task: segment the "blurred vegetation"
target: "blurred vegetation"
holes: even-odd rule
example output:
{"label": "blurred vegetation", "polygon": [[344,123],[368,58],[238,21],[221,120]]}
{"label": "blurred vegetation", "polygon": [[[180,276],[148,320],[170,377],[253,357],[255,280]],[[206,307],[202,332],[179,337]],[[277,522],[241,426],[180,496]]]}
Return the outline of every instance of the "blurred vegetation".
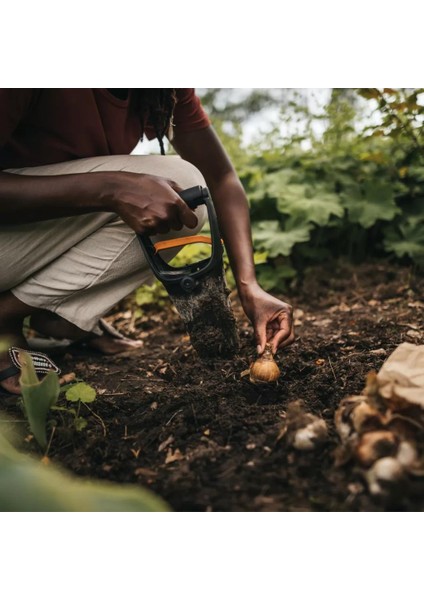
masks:
{"label": "blurred vegetation", "polygon": [[[324,110],[317,115],[311,111],[301,94],[281,100],[280,117],[274,129],[243,149],[241,126],[238,117],[231,130],[232,112],[216,111],[207,94],[205,103],[235,165],[250,200],[253,235],[255,249],[262,252],[257,268],[260,282],[268,290],[283,290],[286,282],[309,265],[335,257],[344,256],[355,262],[386,255],[403,262],[424,266],[424,186],[423,141],[424,89],[333,89]],[[289,124],[294,119],[303,121],[303,131],[290,131]],[[321,135],[316,134],[318,120],[323,130]],[[269,107],[270,97],[261,100]]]}
{"label": "blurred vegetation", "polygon": [[61,511],[96,512],[125,512],[130,511],[145,512],[169,510],[168,506],[154,494],[138,486],[104,483],[74,478],[48,463],[46,459],[42,461],[18,453],[0,431],[0,511],[41,512]]}
{"label": "blurred vegetation", "polygon": [[[217,92],[205,94],[203,101],[227,149],[245,188],[250,202],[253,235],[259,280],[267,290],[284,291],[285,284],[308,266],[342,256],[358,263],[372,257],[384,256],[424,267],[424,187],[423,140],[424,90],[420,89],[333,89],[324,108],[315,114],[302,91],[280,90],[279,96],[272,91],[254,92],[242,102],[248,116],[252,105],[258,113],[270,106],[279,107],[279,118],[272,130],[258,135],[254,143],[243,144],[240,103],[233,103],[227,111],[216,107]],[[302,123],[301,128],[293,128],[293,123]]]}
{"label": "blurred vegetation", "polygon": [[[215,88],[201,92],[202,101],[237,171],[249,198],[258,278],[262,286],[269,291],[283,292],[288,284],[315,264],[341,257],[357,263],[376,257],[388,257],[394,261],[411,264],[415,270],[424,268],[424,143],[423,130],[424,108],[424,89],[367,88],[363,89],[330,89],[325,102],[311,102],[307,90],[279,89],[251,90],[243,94],[234,94],[234,90]],[[203,257],[205,251],[192,246],[180,252],[179,263],[192,262]],[[156,283],[148,292],[149,298],[163,300],[164,291]],[[245,142],[246,123],[257,128],[253,141]],[[138,291],[138,299],[146,300],[145,292]],[[231,274],[227,268],[230,286],[234,284]]]}
{"label": "blurred vegetation", "polygon": [[[96,397],[95,389],[83,382],[73,383],[60,387],[58,374],[51,371],[39,382],[29,353],[22,352],[20,358],[22,365],[22,372],[20,380],[22,391],[22,408],[28,422],[29,429],[38,443],[46,453],[43,457],[31,458],[17,451],[4,435],[4,424],[0,433],[0,511],[105,511],[164,511],[169,510],[165,502],[149,491],[139,486],[100,483],[93,480],[79,480],[51,465],[48,455],[47,430],[51,429],[50,442],[55,432],[56,425],[54,420],[48,420],[51,411],[60,411],[71,417],[65,424],[80,431],[88,425],[87,421],[79,415],[81,407],[93,402]],[[8,347],[8,341],[0,338],[0,351],[5,351]],[[60,393],[65,393],[65,399],[60,399]],[[6,418],[1,420],[5,423],[10,422]]]}

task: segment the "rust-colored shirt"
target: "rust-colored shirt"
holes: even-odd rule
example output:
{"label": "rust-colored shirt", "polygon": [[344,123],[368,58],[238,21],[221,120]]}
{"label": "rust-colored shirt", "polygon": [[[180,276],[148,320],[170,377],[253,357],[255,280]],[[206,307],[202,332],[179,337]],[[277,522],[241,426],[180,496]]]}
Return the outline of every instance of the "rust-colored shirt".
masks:
{"label": "rust-colored shirt", "polygon": [[[106,155],[129,154],[134,148],[143,134],[143,123],[135,107],[130,89],[126,99],[120,99],[106,89],[0,89],[0,170],[44,165],[82,158]],[[180,88],[176,90],[177,98],[173,120],[176,132],[194,131],[207,127],[210,122],[193,88]],[[148,139],[154,139],[155,133],[146,126],[144,133]]]}

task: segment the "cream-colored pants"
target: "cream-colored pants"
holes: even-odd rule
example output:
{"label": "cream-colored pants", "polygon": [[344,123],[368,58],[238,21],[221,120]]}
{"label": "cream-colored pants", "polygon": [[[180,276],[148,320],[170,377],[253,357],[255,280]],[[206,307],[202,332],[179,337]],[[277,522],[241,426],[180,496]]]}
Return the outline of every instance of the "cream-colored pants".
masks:
{"label": "cream-colored pants", "polygon": [[[16,297],[26,304],[54,312],[86,331],[98,331],[98,321],[110,308],[140,285],[152,282],[153,276],[135,234],[122,220],[112,213],[92,213],[84,215],[20,225],[0,226],[0,291],[11,290]],[[193,165],[176,156],[144,156],[127,155],[98,157],[39,167],[8,170],[15,174],[49,176],[100,171],[125,171],[163,176],[175,180],[183,189],[198,185],[205,185],[203,176]],[[201,206],[196,211],[199,223],[196,229],[184,228],[180,231],[158,236],[154,240],[174,238],[198,233],[206,218],[205,206]],[[176,254],[178,250],[168,250],[161,255],[168,261]]]}

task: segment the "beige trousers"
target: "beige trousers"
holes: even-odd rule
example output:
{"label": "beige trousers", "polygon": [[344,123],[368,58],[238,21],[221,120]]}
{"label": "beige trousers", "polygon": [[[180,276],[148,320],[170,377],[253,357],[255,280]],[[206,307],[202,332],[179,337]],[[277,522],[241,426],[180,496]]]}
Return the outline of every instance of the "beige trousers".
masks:
{"label": "beige trousers", "polygon": [[[114,213],[91,213],[84,215],[13,226],[0,226],[0,291],[11,290],[16,297],[26,304],[54,312],[86,331],[98,331],[98,320],[119,301],[139,286],[153,281],[153,275],[147,264],[135,233]],[[205,184],[203,176],[193,165],[176,156],[124,156],[98,157],[33,168],[14,169],[9,172],[25,175],[57,175],[101,171],[126,171],[168,177],[184,188]],[[153,241],[197,234],[206,219],[206,211],[203,205],[196,210],[199,223],[197,229],[186,229],[155,237]],[[179,250],[168,250],[161,255],[169,261]]]}

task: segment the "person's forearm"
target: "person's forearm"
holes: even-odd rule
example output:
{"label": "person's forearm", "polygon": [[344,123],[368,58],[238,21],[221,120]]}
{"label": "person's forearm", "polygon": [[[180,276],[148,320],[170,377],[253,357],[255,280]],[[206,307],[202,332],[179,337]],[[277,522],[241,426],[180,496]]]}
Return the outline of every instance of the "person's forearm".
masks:
{"label": "person's forearm", "polygon": [[107,210],[104,196],[102,192],[105,173],[88,173],[52,176],[29,176],[0,172],[0,225],[6,225],[32,222]]}
{"label": "person's forearm", "polygon": [[249,210],[247,199],[242,186],[227,154],[213,128],[210,127],[202,130],[188,133],[176,133],[172,143],[181,157],[193,163],[203,174],[215,205],[221,231],[241,298],[256,288],[256,281],[251,236]]}
{"label": "person's forearm", "polygon": [[246,294],[256,282],[256,277],[253,256],[249,210],[244,190],[238,178],[234,172],[230,172],[217,182],[209,180],[208,185],[213,199],[219,221],[220,229],[227,251],[232,269],[240,295]]}

